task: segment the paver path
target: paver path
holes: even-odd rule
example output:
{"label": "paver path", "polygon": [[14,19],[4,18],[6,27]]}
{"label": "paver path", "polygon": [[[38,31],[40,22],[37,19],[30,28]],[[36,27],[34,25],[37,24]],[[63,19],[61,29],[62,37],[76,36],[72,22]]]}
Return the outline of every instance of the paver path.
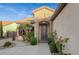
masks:
{"label": "paver path", "polygon": [[[39,43],[38,45],[34,46],[32,46],[26,43],[19,41],[14,42],[16,43],[16,46],[11,48],[1,49],[0,50],[0,55],[51,55],[49,48],[47,43]],[[3,41],[0,41],[1,44]]]}

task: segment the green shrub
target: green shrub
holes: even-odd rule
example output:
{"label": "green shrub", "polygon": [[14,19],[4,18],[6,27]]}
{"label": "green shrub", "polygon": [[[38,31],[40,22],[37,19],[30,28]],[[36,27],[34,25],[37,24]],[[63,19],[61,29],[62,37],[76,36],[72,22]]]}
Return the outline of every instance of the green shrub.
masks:
{"label": "green shrub", "polygon": [[52,38],[48,38],[48,43],[49,45],[52,41]]}
{"label": "green shrub", "polygon": [[0,38],[4,37],[3,36],[3,27],[4,26],[0,25]]}
{"label": "green shrub", "polygon": [[[65,49],[65,44],[68,42],[69,38],[62,38],[62,37],[61,35],[59,39],[58,36],[56,32],[56,31],[52,33],[49,33],[48,38],[48,42],[51,53],[54,53],[63,55],[64,54],[63,50]],[[56,41],[55,42],[55,40],[56,40]]]}
{"label": "green shrub", "polygon": [[29,41],[29,39],[27,35],[22,35],[23,39],[23,41]]}
{"label": "green shrub", "polygon": [[34,32],[28,32],[28,37],[30,42],[31,37],[35,36],[34,35]]}
{"label": "green shrub", "polygon": [[64,39],[60,36],[59,40],[56,42],[56,46],[60,54],[64,54],[63,51],[65,48],[65,44],[68,42],[69,38],[64,38]]}
{"label": "green shrub", "polygon": [[49,45],[49,46],[51,53],[58,53],[59,52],[56,46],[56,43],[55,45],[52,41]]}
{"label": "green shrub", "polygon": [[37,39],[33,36],[32,35],[30,42],[31,45],[37,45]]}
{"label": "green shrub", "polygon": [[48,38],[48,42],[51,53],[58,53],[58,52],[55,42],[55,36],[56,36],[54,32],[53,33],[49,33]]}
{"label": "green shrub", "polygon": [[48,36],[48,43],[49,45],[52,41],[52,33],[49,33]]}
{"label": "green shrub", "polygon": [[33,32],[29,32],[28,35],[30,37],[34,36],[34,33]]}
{"label": "green shrub", "polygon": [[4,43],[6,44],[3,45],[3,47],[8,47],[12,46],[12,43],[8,41]]}

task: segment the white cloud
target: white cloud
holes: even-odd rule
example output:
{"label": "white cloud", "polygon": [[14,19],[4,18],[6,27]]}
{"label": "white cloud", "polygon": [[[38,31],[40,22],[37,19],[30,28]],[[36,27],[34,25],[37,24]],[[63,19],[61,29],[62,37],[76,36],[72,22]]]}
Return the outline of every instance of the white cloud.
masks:
{"label": "white cloud", "polygon": [[21,16],[25,16],[27,14],[19,13],[16,15]]}
{"label": "white cloud", "polygon": [[18,13],[17,16],[29,17],[32,17],[32,15],[24,13]]}
{"label": "white cloud", "polygon": [[4,19],[5,18],[10,18],[10,16],[0,16],[0,18]]}
{"label": "white cloud", "polygon": [[22,11],[15,10],[17,9],[15,8],[14,8],[7,6],[0,5],[0,9],[1,8],[5,10],[13,12],[14,13],[10,15],[6,14],[8,15],[0,15],[0,19],[7,19],[5,20],[10,19],[18,19],[23,18],[32,17],[32,15],[27,13],[29,12],[25,10],[27,9],[22,9]]}
{"label": "white cloud", "polygon": [[6,11],[10,11],[15,13],[19,12],[14,8],[8,7],[4,9],[8,10]]}
{"label": "white cloud", "polygon": [[0,9],[2,9],[13,12],[17,13],[16,9],[11,7],[0,5]]}
{"label": "white cloud", "polygon": [[27,17],[32,17],[32,15],[27,15]]}

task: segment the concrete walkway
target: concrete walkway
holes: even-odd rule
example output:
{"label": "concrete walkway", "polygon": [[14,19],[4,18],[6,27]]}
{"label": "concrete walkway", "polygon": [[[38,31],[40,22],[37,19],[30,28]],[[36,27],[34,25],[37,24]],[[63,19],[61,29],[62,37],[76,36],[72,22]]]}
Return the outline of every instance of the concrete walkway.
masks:
{"label": "concrete walkway", "polygon": [[47,43],[39,43],[38,45],[34,46],[28,44],[20,41],[16,41],[15,44],[16,42],[16,46],[11,48],[1,49],[0,50],[0,55],[51,55],[49,48]]}

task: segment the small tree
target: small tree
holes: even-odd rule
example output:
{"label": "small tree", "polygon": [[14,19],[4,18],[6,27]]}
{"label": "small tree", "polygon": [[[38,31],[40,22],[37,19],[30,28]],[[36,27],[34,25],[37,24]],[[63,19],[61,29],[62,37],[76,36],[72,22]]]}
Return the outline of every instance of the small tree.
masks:
{"label": "small tree", "polygon": [[0,27],[0,38],[4,37],[3,36],[3,31],[2,20],[0,23],[1,24]]}
{"label": "small tree", "polygon": [[31,26],[28,24],[21,24],[18,28],[19,30],[23,30],[22,31],[20,35],[23,37],[24,41],[27,41],[25,40],[30,41],[30,38],[29,37],[34,33],[28,32],[26,31],[30,30]]}

